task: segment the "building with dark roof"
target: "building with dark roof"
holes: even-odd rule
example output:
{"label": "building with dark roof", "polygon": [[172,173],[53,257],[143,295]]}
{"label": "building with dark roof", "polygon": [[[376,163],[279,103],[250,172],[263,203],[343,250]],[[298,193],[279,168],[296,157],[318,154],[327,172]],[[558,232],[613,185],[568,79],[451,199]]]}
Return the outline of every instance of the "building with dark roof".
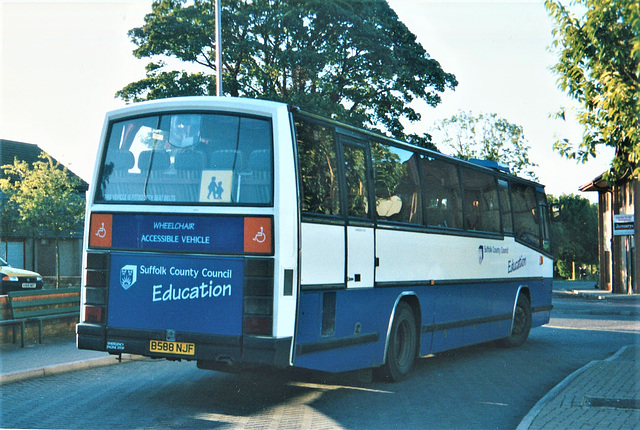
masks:
{"label": "building with dark roof", "polygon": [[[8,220],[0,220],[0,256],[6,260],[13,266],[35,271],[44,276],[55,276],[55,244],[53,236],[44,233],[35,238],[26,236],[7,226]],[[60,240],[61,276],[68,277],[76,277],[81,276],[82,244],[83,227],[80,223],[76,228],[63,234]],[[39,160],[39,155],[44,151],[36,145],[4,139],[0,139],[0,166],[13,164],[15,159],[31,164]],[[83,198],[88,188],[88,184],[72,172],[68,172],[82,181],[77,191]],[[7,197],[0,190],[0,207],[5,208]],[[0,178],[5,177],[4,169],[0,169]]]}

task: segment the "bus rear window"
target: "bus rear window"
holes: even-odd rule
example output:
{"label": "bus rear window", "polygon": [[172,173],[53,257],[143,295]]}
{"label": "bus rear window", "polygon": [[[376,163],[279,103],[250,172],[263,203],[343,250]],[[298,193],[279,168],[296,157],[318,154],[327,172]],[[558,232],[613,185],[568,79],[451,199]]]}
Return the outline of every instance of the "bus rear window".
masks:
{"label": "bus rear window", "polygon": [[111,123],[98,181],[96,201],[132,203],[136,202],[155,203],[271,205],[273,200],[273,160],[272,129],[270,120],[243,116],[216,114],[189,114],[159,115],[132,119]]}

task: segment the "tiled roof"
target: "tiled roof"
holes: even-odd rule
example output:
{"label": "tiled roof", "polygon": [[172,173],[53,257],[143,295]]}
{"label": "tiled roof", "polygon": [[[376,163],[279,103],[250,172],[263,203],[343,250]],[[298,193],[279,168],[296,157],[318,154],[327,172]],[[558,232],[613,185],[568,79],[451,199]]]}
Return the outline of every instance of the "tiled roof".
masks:
{"label": "tiled roof", "polygon": [[[13,164],[15,157],[19,160],[23,160],[31,164],[36,161],[38,161],[38,156],[44,151],[37,146],[38,145],[2,139],[0,139],[0,166],[8,164]],[[79,191],[84,192],[88,189],[88,183],[80,178],[69,170],[69,173],[73,176],[78,177],[81,181],[81,186]],[[4,172],[0,168],[0,177],[4,177]],[[53,162],[58,162],[52,156]]]}

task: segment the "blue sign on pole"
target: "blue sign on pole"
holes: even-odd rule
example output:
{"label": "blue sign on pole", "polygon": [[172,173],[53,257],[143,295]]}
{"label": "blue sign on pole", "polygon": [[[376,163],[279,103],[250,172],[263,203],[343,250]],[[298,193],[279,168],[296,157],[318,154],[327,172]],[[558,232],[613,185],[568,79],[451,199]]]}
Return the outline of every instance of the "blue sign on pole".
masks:
{"label": "blue sign on pole", "polygon": [[244,262],[241,258],[221,258],[168,255],[154,255],[133,253],[113,252],[111,258],[108,325],[112,327],[159,330],[172,330],[188,332],[225,335],[242,335],[242,326]]}

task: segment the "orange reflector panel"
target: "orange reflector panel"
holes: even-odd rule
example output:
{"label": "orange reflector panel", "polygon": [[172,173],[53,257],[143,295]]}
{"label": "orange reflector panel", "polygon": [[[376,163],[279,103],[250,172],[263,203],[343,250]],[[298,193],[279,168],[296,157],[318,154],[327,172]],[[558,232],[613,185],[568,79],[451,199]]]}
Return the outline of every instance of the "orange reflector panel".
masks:
{"label": "orange reflector panel", "polygon": [[100,307],[85,305],[84,309],[85,321],[86,322],[90,322],[101,323],[102,321],[102,315],[103,309]]}
{"label": "orange reflector panel", "polygon": [[244,317],[244,325],[243,332],[244,334],[257,335],[271,336],[272,332],[272,325],[273,321],[271,317]]}

